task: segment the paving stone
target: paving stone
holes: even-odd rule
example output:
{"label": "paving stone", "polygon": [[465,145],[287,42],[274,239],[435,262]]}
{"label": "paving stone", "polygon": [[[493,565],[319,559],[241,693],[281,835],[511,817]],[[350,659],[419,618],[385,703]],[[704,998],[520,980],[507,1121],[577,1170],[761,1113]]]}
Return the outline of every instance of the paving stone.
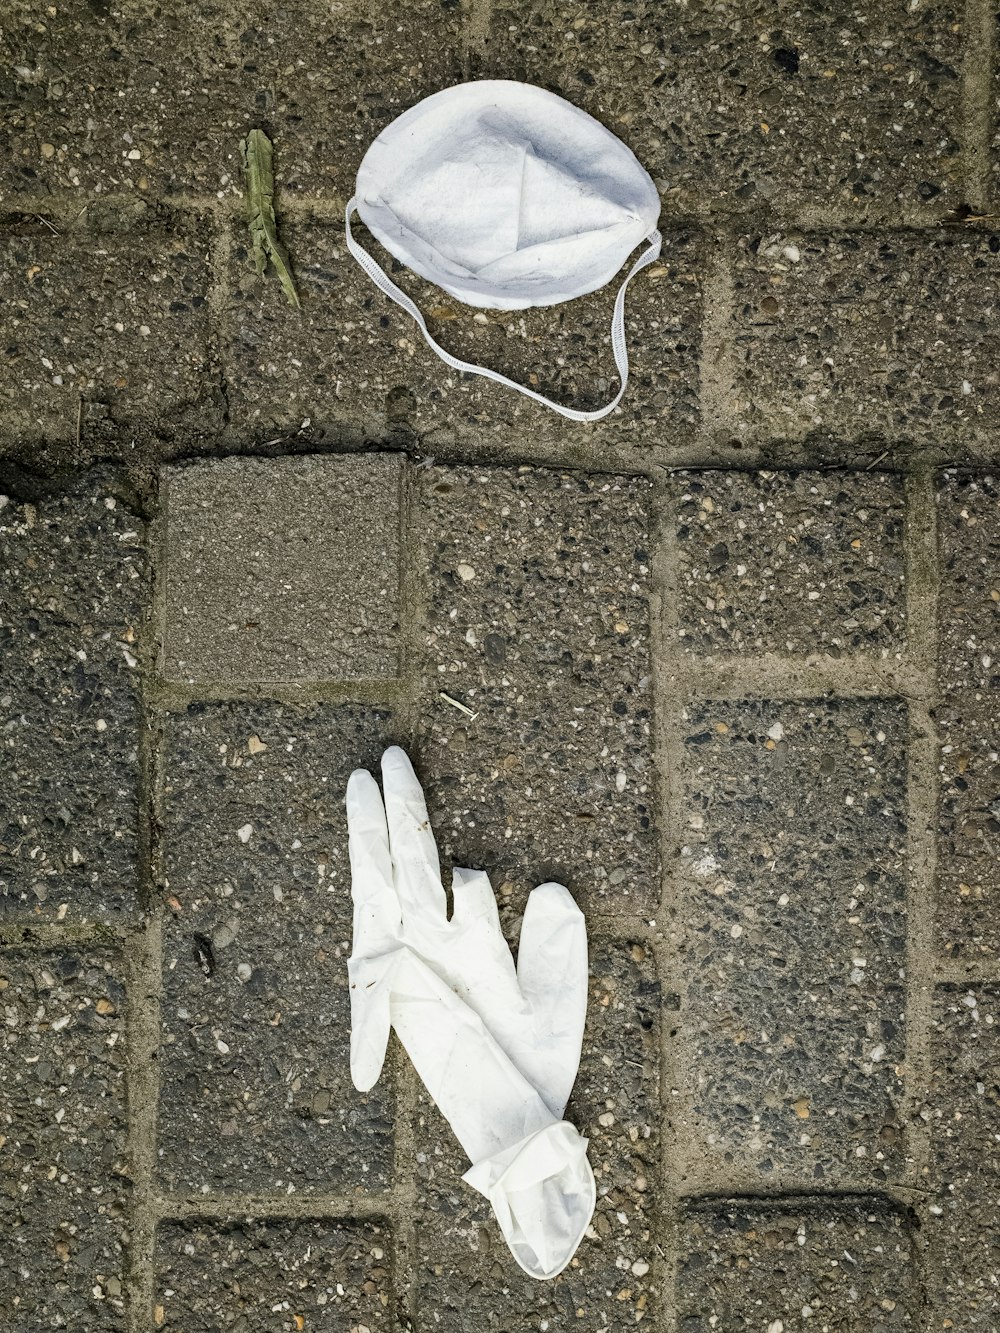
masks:
{"label": "paving stone", "polygon": [[831,702],[702,704],[687,711],[684,724],[683,797],[686,811],[680,872],[687,1000],[683,1028],[693,1088],[692,1150],[706,1181],[724,1189],[735,1167],[762,1181],[880,1182],[897,1175],[903,1146],[898,1112],[904,1044],[902,973],[905,961],[906,713],[903,705],[881,699]]}
{"label": "paving stone", "polygon": [[969,688],[1000,689],[1000,480],[993,476],[945,472],[939,486],[937,512],[941,580],[938,598],[939,644],[939,681],[943,690]]}
{"label": "paving stone", "polygon": [[687,1207],[682,1226],[678,1330],[682,1333],[706,1333],[715,1328],[728,1333],[800,1333],[804,1330],[833,1333],[894,1333],[902,1329],[921,1329],[922,1300],[909,1225],[895,1205],[879,1198],[776,1199],[773,1203],[732,1200],[698,1202]]}
{"label": "paving stone", "polygon": [[390,1247],[386,1229],[374,1223],[335,1225],[323,1221],[227,1220],[164,1224],[157,1235],[157,1293],[153,1324],[164,1333],[215,1333],[222,1328],[234,1333],[293,1333],[304,1328],[313,1333],[341,1333],[366,1327],[373,1333],[390,1327]]}
{"label": "paving stone", "polygon": [[102,954],[66,953],[7,954],[0,958],[0,1088],[0,1157],[4,1173],[0,1189],[0,1228],[4,1236],[4,1261],[0,1266],[0,1323],[13,1333],[55,1328],[85,1328],[96,1333],[120,1333],[125,1329],[122,1294],[127,1188],[123,1029],[124,990],[109,960]]}
{"label": "paving stone", "polygon": [[863,216],[871,207],[921,209],[936,215],[961,199],[958,156],[962,122],[960,77],[963,11],[952,3],[917,7],[901,0],[867,11],[843,5],[788,9],[778,14],[766,3],[661,3],[657,0],[612,0],[580,5],[534,2],[529,8],[506,0],[494,7],[489,40],[476,69],[480,76],[523,79],[553,89],[601,120],[628,143],[654,176],[668,205],[677,208],[834,207]]}
{"label": "paving stone", "polygon": [[9,780],[0,785],[0,914],[25,913],[33,919],[82,920],[111,917],[137,904],[138,743],[139,739],[138,658],[146,589],[143,522],[120,497],[110,474],[87,474],[63,494],[32,503],[0,498],[0,642],[3,658],[0,704],[3,765]]}
{"label": "paving stone", "polygon": [[261,460],[233,458],[166,470],[166,595],[163,671],[170,679],[249,686],[265,681],[297,682],[391,677],[398,669],[401,458],[392,454],[361,457],[298,456]]}
{"label": "paving stone", "polygon": [[[257,275],[247,246],[234,244],[229,277],[227,363],[232,423],[248,431],[297,429],[306,416],[313,427],[347,439],[377,439],[389,430],[420,434],[430,452],[457,439],[495,438],[503,447],[526,430],[541,441],[590,440],[594,430],[642,446],[689,438],[697,419],[701,252],[698,239],[686,232],[668,233],[661,261],[638,277],[629,290],[625,316],[632,375],[622,408],[597,426],[574,426],[559,415],[481,377],[454,373],[426,346],[413,320],[378,291],[346,251],[342,228],[299,225],[284,229],[304,308],[294,319],[272,274]],[[473,310],[403,269],[358,225],[357,238],[419,305],[435,338],[457,357],[493,368],[570,406],[591,409],[609,400],[618,388],[609,330],[617,283],[558,307],[513,312]]]}
{"label": "paving stone", "polygon": [[566,1114],[589,1140],[589,1155],[597,1183],[598,1201],[594,1221],[568,1269],[554,1281],[541,1283],[524,1275],[511,1257],[486,1200],[459,1179],[468,1165],[451,1131],[433,1104],[423,1097],[418,1112],[418,1214],[415,1283],[418,1327],[436,1327],[447,1333],[471,1328],[517,1333],[540,1328],[632,1329],[644,1316],[656,1323],[658,1237],[654,1230],[658,1172],[658,1091],[660,996],[654,961],[644,945],[612,944],[592,938],[590,1002],[580,1072]]}
{"label": "paving stone", "polygon": [[996,1220],[1000,1188],[1000,1170],[996,1148],[1000,1118],[1000,990],[995,986],[974,985],[969,987],[947,986],[936,991],[932,1039],[932,1072],[924,1114],[931,1124],[933,1197],[923,1221],[930,1253],[929,1272],[931,1327],[961,1330],[994,1330],[1000,1297],[1000,1243],[997,1236]]}
{"label": "paving stone", "polygon": [[[552,879],[566,884],[586,908],[604,911],[649,909],[658,900],[658,860],[651,825],[655,805],[650,684],[648,482],[542,470],[422,469],[414,530],[422,534],[427,591],[421,718],[420,766],[443,861],[490,870],[502,900],[516,886]],[[477,715],[473,719],[440,696],[444,692]]]}
{"label": "paving stone", "polygon": [[0,193],[39,195],[77,189],[105,193],[203,192],[223,195],[243,189],[238,144],[251,127],[265,124],[275,144],[279,186],[284,193],[349,195],[362,154],[376,134],[402,111],[431,92],[461,80],[460,14],[431,0],[418,0],[404,9],[378,14],[360,0],[340,4],[297,7],[270,0],[247,0],[239,5],[165,7],[152,0],[73,0],[43,14],[30,0],[12,0],[5,13],[0,105],[7,114]]}
{"label": "paving stone", "polygon": [[735,409],[753,431],[798,440],[812,433],[851,438],[879,433],[938,445],[994,429],[1000,420],[1000,344],[993,316],[1000,300],[1000,280],[995,256],[1000,250],[1000,234],[913,231],[880,233],[776,234],[746,238],[736,249],[734,317]]}
{"label": "paving stone", "polygon": [[1000,841],[1000,697],[968,690],[954,695],[937,709],[936,718],[940,746],[936,905],[937,943],[944,956],[970,963],[1000,955],[1000,882],[996,868]]}
{"label": "paving stone", "polygon": [[352,929],[344,792],[352,768],[373,765],[390,739],[386,714],[360,707],[196,704],[167,721],[165,737],[165,850],[168,916],[164,946],[159,1157],[164,1183],[169,1190],[358,1192],[383,1188],[391,1169],[393,1102],[388,1073],[367,1097],[354,1092],[349,1075],[349,1001],[345,969]]}
{"label": "paving stone", "polygon": [[841,472],[755,473],[703,471],[676,474],[674,510],[679,562],[679,633],[683,651],[692,655],[758,652],[820,653],[836,657],[853,650],[889,655],[905,646],[904,561],[903,542],[904,498],[901,478],[871,473],[856,475]]}
{"label": "paving stone", "polygon": [[0,331],[7,369],[0,387],[2,430],[13,439],[71,443],[79,436],[83,396],[87,431],[108,436],[109,449],[122,453],[121,433],[134,440],[150,432],[166,440],[186,440],[206,435],[222,426],[222,404],[210,351],[206,300],[210,282],[205,241],[198,236],[47,235],[16,235],[0,241]]}

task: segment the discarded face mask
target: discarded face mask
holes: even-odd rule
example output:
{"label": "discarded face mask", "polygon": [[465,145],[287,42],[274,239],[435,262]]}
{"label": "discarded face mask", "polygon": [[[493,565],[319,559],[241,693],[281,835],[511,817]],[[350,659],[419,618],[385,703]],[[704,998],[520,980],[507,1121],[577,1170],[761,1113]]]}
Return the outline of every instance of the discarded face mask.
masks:
{"label": "discarded face mask", "polygon": [[448,1121],[473,1165],[462,1178],[488,1199],[514,1258],[529,1275],[542,1280],[556,1276],[572,1258],[594,1213],[596,1189],[584,1139],[562,1115],[579,1066],[587,996],[587,943],[583,915],[564,886],[548,883],[533,890],[525,909],[516,968],[502,933],[493,889],[485,872],[457,869],[453,873],[453,916],[449,922],[436,849],[421,788],[405,752],[392,746],[382,758],[384,799],[371,773],[357,769],[349,780],[346,797],[354,911],[353,950],[348,964],[351,1002],[351,1073],[356,1088],[366,1092],[380,1077],[391,1027],[395,1030],[428,1092]]}
{"label": "discarded face mask", "polygon": [[[515,389],[574,421],[597,421],[613,410],[624,394],[629,373],[624,327],[624,300],[629,281],[660,254],[659,200],[654,182],[627,146],[593,117],[550,91],[514,81],[488,80],[457,85],[430,96],[397,118],[372,142],[359,168],[355,192],[346,209],[346,247],[377,286],[413,317],[430,347],[454,370],[478,374]],[[611,327],[612,346],[622,386],[611,402],[592,412],[565,407],[495,371],[451,356],[434,340],[419,309],[351,235],[351,214],[355,209],[378,241],[399,261],[467,305],[507,310],[558,304],[593,291],[608,283],[640,241],[649,242],[618,290]]]}

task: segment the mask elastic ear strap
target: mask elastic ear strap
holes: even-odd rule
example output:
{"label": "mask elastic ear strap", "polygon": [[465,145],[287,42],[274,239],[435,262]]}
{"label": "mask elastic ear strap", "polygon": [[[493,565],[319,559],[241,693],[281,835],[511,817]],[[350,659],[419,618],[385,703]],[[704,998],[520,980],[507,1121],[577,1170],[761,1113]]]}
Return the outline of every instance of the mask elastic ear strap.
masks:
{"label": "mask elastic ear strap", "polygon": [[351,214],[356,208],[356,199],[352,198],[346,208],[345,223],[347,248],[375,285],[414,319],[431,349],[448,365],[458,371],[480,375],[513,389],[574,421],[597,421],[609,414],[620,402],[627,386],[629,366],[624,325],[625,294],[629,283],[640,271],[659,257],[662,238],[657,229],[647,235],[648,247],[635,262],[618,291],[611,326],[612,347],[621,385],[615,397],[604,407],[591,411],[582,411],[563,406],[491,369],[461,360],[443,349],[431,335],[421,312],[414,302],[394,283],[367,252],[353,239],[350,223]]}

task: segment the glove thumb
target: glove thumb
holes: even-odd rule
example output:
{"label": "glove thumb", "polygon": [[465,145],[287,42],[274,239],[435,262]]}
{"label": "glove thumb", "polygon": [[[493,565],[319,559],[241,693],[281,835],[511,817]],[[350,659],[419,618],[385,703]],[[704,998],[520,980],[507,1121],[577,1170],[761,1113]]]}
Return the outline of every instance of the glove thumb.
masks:
{"label": "glove thumb", "polygon": [[390,1004],[394,966],[394,955],[372,958],[348,959],[351,1006],[351,1027],[350,1060],[352,1082],[359,1091],[368,1092],[379,1079],[384,1063],[391,1026]]}

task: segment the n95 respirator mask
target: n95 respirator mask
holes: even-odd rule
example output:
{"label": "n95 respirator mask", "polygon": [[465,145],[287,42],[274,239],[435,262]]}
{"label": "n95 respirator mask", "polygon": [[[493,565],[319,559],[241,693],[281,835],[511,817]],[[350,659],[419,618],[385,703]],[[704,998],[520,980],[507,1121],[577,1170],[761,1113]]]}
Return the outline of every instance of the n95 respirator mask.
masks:
{"label": "n95 respirator mask", "polygon": [[[372,143],[361,162],[354,195],[346,209],[347,248],[375,284],[413,317],[430,347],[453,369],[481,375],[514,389],[576,421],[596,421],[611,412],[624,395],[629,370],[624,331],[624,299],[629,280],[660,255],[659,200],[653,181],[628,147],[590,115],[550,91],[514,81],[492,80],[460,84],[428,97],[396,119]],[[648,243],[618,290],[611,327],[612,345],[622,385],[612,401],[594,412],[567,408],[493,370],[454,358],[434,340],[419,309],[351,235],[351,216],[355,210],[378,241],[394,258],[466,305],[512,311],[558,304],[606,286],[640,242]]]}

